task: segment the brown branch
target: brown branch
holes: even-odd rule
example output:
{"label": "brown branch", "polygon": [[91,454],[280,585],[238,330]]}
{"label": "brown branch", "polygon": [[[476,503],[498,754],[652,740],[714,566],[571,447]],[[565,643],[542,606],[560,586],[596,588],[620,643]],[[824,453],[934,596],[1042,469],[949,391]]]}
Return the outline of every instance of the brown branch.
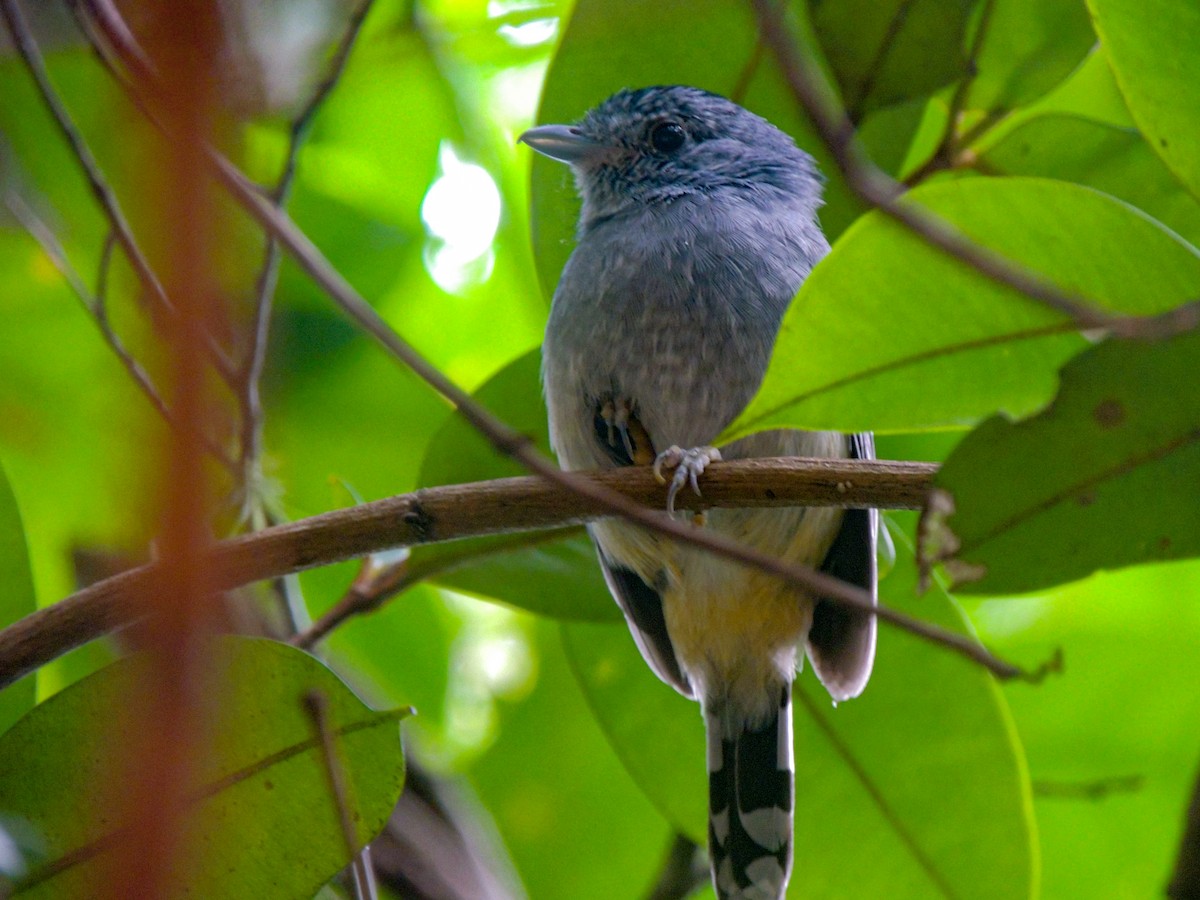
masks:
{"label": "brown branch", "polygon": [[[532,476],[428,489],[336,511],[220,542],[204,560],[209,589],[215,592],[392,548],[485,535],[577,524],[612,514],[611,495],[631,504],[663,534],[681,534],[694,545],[715,549],[723,556],[769,572],[821,598],[871,614],[986,667],[999,678],[1038,679],[1043,673],[1031,673],[998,659],[973,640],[883,606],[875,607],[868,592],[806,567],[789,564],[704,529],[664,516],[665,491],[647,466],[575,475],[571,479],[602,498]],[[688,496],[678,499],[680,508],[806,506],[914,508],[930,485],[935,468],[929,464],[876,461],[783,459],[715,463],[706,474],[703,498]],[[160,570],[151,564],[99,582],[0,631],[0,688],[72,648],[137,620],[147,612],[141,598],[151,591]]]}
{"label": "brown branch", "polygon": [[1171,882],[1167,887],[1166,894],[1172,900],[1200,900],[1200,773],[1197,778],[1186,814],[1180,848]]}
{"label": "brown branch", "polygon": [[918,206],[900,201],[905,186],[890,177],[871,162],[856,140],[854,127],[816,65],[802,53],[784,21],[780,5],[772,0],[751,0],[764,38],[776,56],[791,91],[831,153],[849,188],[864,202],[876,208],[949,257],[1051,309],[1065,315],[1083,329],[1103,328],[1121,337],[1159,339],[1200,327],[1200,301],[1191,301],[1165,313],[1146,316],[1120,316],[1105,312],[1085,297],[1062,291],[1044,278],[971,239],[943,219]]}
{"label": "brown branch", "polygon": [[407,553],[398,561],[381,566],[369,557],[364,561],[358,575],[342,598],[309,627],[293,636],[289,643],[307,650],[349,619],[375,611],[390,599],[418,584],[463,567],[477,563],[483,559],[582,533],[581,528],[567,528],[520,534],[508,540],[492,542],[487,548],[459,544],[459,552],[449,551],[435,557],[414,562]]}
{"label": "brown branch", "polygon": [[708,880],[708,868],[701,863],[698,845],[685,835],[676,832],[672,837],[655,882],[650,891],[646,896],[646,900],[683,900]]}

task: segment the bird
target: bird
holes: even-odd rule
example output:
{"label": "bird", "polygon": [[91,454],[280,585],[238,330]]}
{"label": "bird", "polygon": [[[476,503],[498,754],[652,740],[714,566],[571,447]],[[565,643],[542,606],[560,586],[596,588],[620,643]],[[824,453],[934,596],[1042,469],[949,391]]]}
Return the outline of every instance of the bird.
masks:
{"label": "bird", "polygon": [[[700,492],[705,468],[716,460],[774,456],[874,459],[873,435],[784,429],[759,432],[719,447],[713,445],[762,383],[785,311],[812,268],[830,249],[818,218],[823,182],[813,159],[779,128],[727,98],[690,86],[664,85],[617,91],[573,124],[533,126],[517,140],[571,168],[581,204],[575,243],[553,296],[543,346],[542,378],[552,447],[564,471],[652,464],[661,481],[670,473],[666,515],[684,489]],[[705,725],[709,792],[708,848],[714,887],[721,900],[775,900],[785,895],[792,870],[794,787],[791,690],[804,655],[835,702],[859,696],[871,675],[876,643],[875,618],[816,598],[769,575],[665,537],[616,517],[589,525],[604,577],[646,662],[661,680],[700,704]],[[798,508],[709,509],[702,526],[790,562],[821,568],[876,595],[877,510]]]}

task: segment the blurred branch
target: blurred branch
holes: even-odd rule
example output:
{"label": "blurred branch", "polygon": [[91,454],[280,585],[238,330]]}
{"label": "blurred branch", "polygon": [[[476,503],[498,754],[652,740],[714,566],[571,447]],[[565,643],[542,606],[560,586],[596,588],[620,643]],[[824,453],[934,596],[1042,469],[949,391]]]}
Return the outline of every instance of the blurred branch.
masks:
{"label": "blurred branch", "polygon": [[375,900],[376,892],[369,854],[369,844],[358,850],[355,824],[351,811],[354,805],[349,793],[350,789],[343,763],[338,751],[335,732],[329,722],[328,698],[322,691],[314,689],[303,697],[303,706],[312,723],[338,816],[339,824],[347,852],[351,859],[351,879],[355,900]]}
{"label": "blurred branch", "polygon": [[[238,394],[241,407],[241,443],[239,457],[244,507],[248,509],[254,495],[262,448],[263,413],[260,392],[261,377],[266,358],[273,304],[281,259],[279,240],[268,231],[262,265],[256,282],[255,303],[250,345],[238,377]],[[332,58],[328,71],[290,127],[287,149],[281,173],[270,197],[279,208],[286,208],[296,171],[299,152],[309,133],[317,112],[339,81],[373,0],[360,0],[352,14]]]}
{"label": "blurred branch", "polygon": [[1032,789],[1035,797],[1061,799],[1077,799],[1097,801],[1114,794],[1137,792],[1144,786],[1145,778],[1139,774],[1129,776],[1115,776],[1080,782],[1066,782],[1038,780],[1032,782]]}
{"label": "blurred branch", "polygon": [[1183,835],[1172,879],[1166,890],[1166,895],[1173,900],[1200,900],[1200,773],[1197,778],[1186,814]]}
{"label": "blurred branch", "polygon": [[1105,312],[1084,297],[1060,290],[1044,278],[971,239],[943,219],[900,199],[906,187],[872,164],[856,140],[854,125],[836,100],[818,67],[804,55],[784,20],[781,5],[775,0],[751,0],[763,37],[779,62],[788,86],[834,158],[850,189],[864,202],[875,207],[937,249],[988,278],[1070,318],[1080,329],[1105,329],[1118,336],[1128,338],[1162,339],[1200,326],[1200,300],[1188,302],[1168,312],[1150,316],[1120,316]]}
{"label": "blurred branch", "polygon": [[[203,561],[208,591],[214,595],[235,587],[392,548],[484,535],[572,525],[613,514],[612,495],[633,506],[663,534],[681,533],[692,545],[717,548],[723,556],[766,571],[823,599],[869,614],[984,666],[998,678],[1038,681],[1046,671],[1029,672],[993,656],[971,638],[951,632],[883,606],[875,606],[868,592],[819,572],[774,558],[697,526],[664,516],[665,488],[656,481],[650,467],[573,474],[568,487],[530,476],[426,489],[278,526],[217,543]],[[676,500],[680,508],[807,506],[912,508],[920,504],[936,468],[926,463],[783,458],[716,463],[706,473],[703,498],[688,496]],[[97,583],[0,631],[0,688],[72,648],[139,619],[149,612],[144,602],[162,571],[153,563]]]}
{"label": "blurred branch", "polygon": [[[154,299],[157,309],[171,320],[178,318],[179,313],[139,246],[117,198],[85,140],[75,125],[49,78],[43,59],[18,0],[0,0],[0,9],[17,50],[43,101],[76,158],[94,197],[111,226],[115,239],[128,259],[146,294]],[[235,370],[222,349],[210,338],[207,342],[207,351],[218,373],[230,384],[234,384]]]}
{"label": "blurred branch", "polygon": [[708,881],[708,869],[700,860],[698,845],[689,838],[680,833],[675,833],[672,837],[657,878],[650,891],[646,896],[647,900],[682,900]]}
{"label": "blurred branch", "polygon": [[[103,289],[112,240],[106,240],[100,272],[98,292],[93,295],[67,257],[65,251],[52,231],[15,191],[9,190],[4,195],[5,205],[24,229],[38,244],[67,283],[99,330],[106,343],[155,410],[171,428],[192,427],[180,422],[158,392],[149,375],[128,350],[109,322],[103,294]],[[236,468],[233,458],[206,435],[194,434],[195,438],[201,441],[208,453],[231,472]]]}

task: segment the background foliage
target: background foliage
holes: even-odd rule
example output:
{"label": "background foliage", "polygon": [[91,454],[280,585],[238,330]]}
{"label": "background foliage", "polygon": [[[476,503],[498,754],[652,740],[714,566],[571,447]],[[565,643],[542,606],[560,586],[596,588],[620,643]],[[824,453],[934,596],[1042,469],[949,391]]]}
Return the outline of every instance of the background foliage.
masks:
{"label": "background foliage", "polygon": [[[915,593],[915,515],[889,515],[899,555],[881,590],[886,603],[979,637],[1000,655],[1033,666],[1062,647],[1066,669],[1039,685],[1001,684],[944,651],[884,628],[875,679],[862,699],[833,709],[805,674],[797,710],[798,811],[795,897],[1144,897],[1161,893],[1174,860],[1200,744],[1196,662],[1200,461],[1196,333],[1159,341],[1108,341],[944,258],[854,197],[758,40],[752,6],[741,2],[376,0],[345,71],[303,146],[289,211],[398,332],[498,415],[545,443],[536,349],[576,212],[566,168],[530,159],[514,138],[533,121],[568,122],[621,86],[685,82],[733,96],[794,134],[829,176],[822,222],[835,247],[793,304],[765,387],[733,431],[776,425],[878,430],[881,457],[946,461],[941,480],[959,503],[946,524],[963,545],[947,570],[960,594]],[[792,3],[793,29],[836,86],[873,160],[916,188],[909,197],[1004,254],[1114,313],[1155,314],[1200,296],[1200,141],[1200,13],[1190,0],[934,0],[843,3]],[[413,587],[377,613],[347,622],[317,652],[374,708],[416,707],[403,727],[409,759],[464,791],[505,895],[584,898],[644,897],[675,833],[704,838],[703,770],[698,711],[655,680],[636,655],[583,541],[578,534],[482,559]],[[7,51],[0,66],[0,461],[0,624],[69,595],[96,560],[145,555],[157,487],[144,468],[164,429],[44,252],[22,226],[15,202],[45,222],[89,284],[100,265],[107,225],[18,60]],[[438,397],[353,328],[297,267],[283,264],[264,384],[266,470],[251,490],[257,515],[293,519],[414,488],[514,473]],[[89,707],[121,689],[112,642],[87,646],[0,693],[0,728],[43,703],[0,739],[0,822],[74,822],[89,786],[76,756],[101,739]],[[288,122],[318,79],[347,12],[338,0],[225,5],[235,16],[228,93],[237,114],[226,149],[253,177],[272,182],[285,152]],[[134,219],[146,221],[144,123],[60,16],[38,11],[53,79]],[[243,325],[261,257],[261,235],[232,214],[223,281]],[[108,278],[114,325],[154,365],[130,269],[118,260]],[[260,687],[267,674],[247,676],[229,713],[252,716],[281,747],[294,727]],[[386,741],[354,768],[372,803],[395,799],[399,745]],[[302,575],[303,618],[329,609],[355,576],[345,564]],[[387,727],[347,694],[344,715],[376,743]],[[326,785],[310,773],[289,796],[328,804]],[[316,876],[294,870],[280,844],[275,859],[302,897]],[[327,672],[288,657],[295,690]],[[51,859],[63,849],[33,837],[27,859]],[[262,650],[244,665],[277,671]],[[330,842],[328,822],[300,837]],[[25,779],[34,758],[48,775]]]}

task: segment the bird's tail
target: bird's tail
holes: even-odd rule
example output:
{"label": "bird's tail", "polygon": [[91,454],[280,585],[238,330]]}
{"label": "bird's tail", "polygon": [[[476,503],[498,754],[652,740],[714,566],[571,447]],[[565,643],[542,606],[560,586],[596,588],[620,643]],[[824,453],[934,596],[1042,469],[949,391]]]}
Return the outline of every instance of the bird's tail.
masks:
{"label": "bird's tail", "polygon": [[785,894],[792,863],[794,787],[790,686],[784,686],[776,715],[758,730],[743,729],[734,739],[727,738],[716,715],[706,715],[709,781],[709,848],[714,886],[720,900],[780,900]]}

